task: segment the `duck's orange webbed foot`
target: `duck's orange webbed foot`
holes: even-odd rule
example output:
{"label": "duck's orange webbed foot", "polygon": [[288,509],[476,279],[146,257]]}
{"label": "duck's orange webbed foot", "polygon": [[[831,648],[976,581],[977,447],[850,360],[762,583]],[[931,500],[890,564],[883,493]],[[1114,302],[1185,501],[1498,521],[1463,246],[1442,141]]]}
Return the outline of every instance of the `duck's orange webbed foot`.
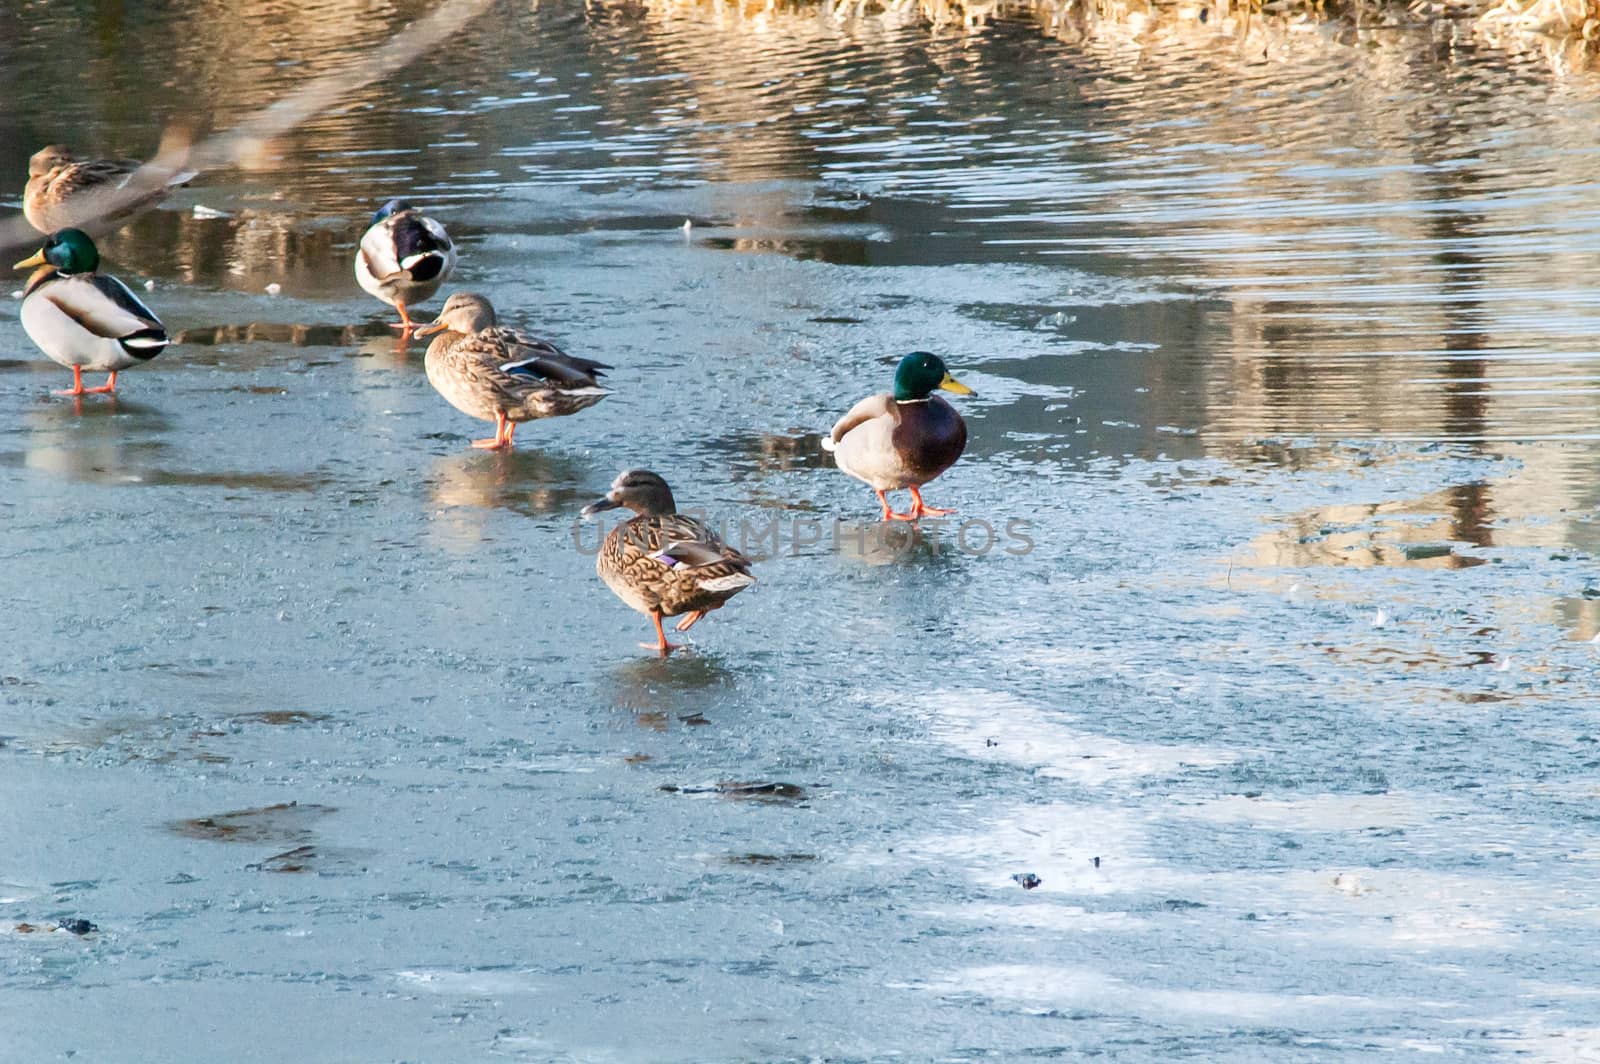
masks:
{"label": "duck's orange webbed foot", "polygon": [[682,632],[689,630],[692,626],[704,617],[707,611],[702,610],[696,610],[688,614],[675,626],[675,630]]}
{"label": "duck's orange webbed foot", "polygon": [[508,421],[503,413],[497,416],[496,434],[494,438],[473,440],[471,445],[475,448],[493,450],[510,449],[513,445],[513,439],[515,428],[515,424]]}
{"label": "duck's orange webbed foot", "polygon": [[116,389],[116,381],[117,373],[113,371],[109,373],[107,382],[101,386],[93,388],[84,389],[82,394],[114,394]]}
{"label": "duck's orange webbed foot", "polygon": [[74,377],[74,385],[72,389],[62,390],[53,390],[51,394],[63,396],[81,396],[88,393],[83,384],[82,377],[82,368],[78,366],[72,366],[72,370]]}
{"label": "duck's orange webbed foot", "polygon": [[906,521],[915,519],[912,514],[902,514],[893,510],[887,499],[885,490],[874,490],[882,509],[881,519],[885,521],[897,520]]}
{"label": "duck's orange webbed foot", "polygon": [[919,487],[914,486],[910,489],[913,499],[913,505],[910,511],[910,519],[914,520],[926,516],[945,516],[956,513],[955,509],[940,508],[927,506],[922,499]]}
{"label": "duck's orange webbed foot", "polygon": [[662,615],[658,612],[650,614],[658,637],[656,644],[644,643],[639,645],[646,649],[655,650],[660,656],[665,657],[676,650],[682,649],[682,645],[670,643],[667,639],[662,624]]}

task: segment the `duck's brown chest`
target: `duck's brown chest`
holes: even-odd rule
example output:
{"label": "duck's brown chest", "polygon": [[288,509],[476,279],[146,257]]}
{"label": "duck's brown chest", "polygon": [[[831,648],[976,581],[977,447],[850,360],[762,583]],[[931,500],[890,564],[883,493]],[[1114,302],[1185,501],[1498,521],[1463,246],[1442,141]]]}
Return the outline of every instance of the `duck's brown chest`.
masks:
{"label": "duck's brown chest", "polygon": [[966,426],[960,415],[944,399],[934,396],[924,402],[898,403],[899,421],[893,432],[893,444],[902,461],[919,483],[926,483],[950,467],[963,453],[967,438]]}

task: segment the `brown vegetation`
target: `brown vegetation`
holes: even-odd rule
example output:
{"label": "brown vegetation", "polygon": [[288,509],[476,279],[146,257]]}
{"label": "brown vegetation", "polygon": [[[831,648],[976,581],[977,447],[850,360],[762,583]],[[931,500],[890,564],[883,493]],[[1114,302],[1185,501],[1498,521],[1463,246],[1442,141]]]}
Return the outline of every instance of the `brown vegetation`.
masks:
{"label": "brown vegetation", "polygon": [[1031,20],[1050,36],[1078,39],[1106,26],[1139,30],[1152,25],[1190,25],[1229,35],[1247,35],[1253,24],[1271,21],[1340,21],[1356,26],[1421,24],[1439,20],[1468,20],[1492,35],[1542,37],[1565,42],[1582,42],[1593,49],[1600,40],[1600,0],[1285,0],[645,0],[637,5],[665,15],[712,7],[746,18],[817,8],[837,17],[877,16],[897,20],[920,20],[939,30],[949,27],[978,28],[998,18]]}

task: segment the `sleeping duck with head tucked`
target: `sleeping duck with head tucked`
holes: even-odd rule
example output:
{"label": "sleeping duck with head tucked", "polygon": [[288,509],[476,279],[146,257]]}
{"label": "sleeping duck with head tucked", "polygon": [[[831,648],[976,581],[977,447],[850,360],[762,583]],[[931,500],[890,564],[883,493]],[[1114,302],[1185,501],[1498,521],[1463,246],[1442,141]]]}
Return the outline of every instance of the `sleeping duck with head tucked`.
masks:
{"label": "sleeping duck with head tucked", "polygon": [[400,199],[390,199],[375,212],[361,240],[354,266],[357,281],[366,292],[397,309],[402,320],[394,326],[403,330],[402,339],[408,339],[417,324],[409,317],[408,308],[432,297],[451,274],[457,261],[455,246],[441,224]]}

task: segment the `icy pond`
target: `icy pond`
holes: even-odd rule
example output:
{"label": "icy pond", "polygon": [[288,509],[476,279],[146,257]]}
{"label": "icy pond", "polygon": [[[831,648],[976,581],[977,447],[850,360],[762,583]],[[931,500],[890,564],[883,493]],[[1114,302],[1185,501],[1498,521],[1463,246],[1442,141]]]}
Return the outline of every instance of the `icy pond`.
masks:
{"label": "icy pond", "polygon": [[[108,267],[145,296],[181,341],[107,397],[53,398],[71,379],[28,342],[12,297],[0,307],[0,1061],[789,1062],[793,1061],[1571,1059],[1600,1054],[1600,572],[1600,81],[1443,35],[1275,33],[1237,50],[1175,39],[1058,44],[1019,24],[972,33],[807,15],[558,3],[496,9],[444,48],[291,133],[249,166],[208,173],[101,246]],[[386,39],[412,7],[254,5],[245,12],[173,5],[12,5],[0,19],[0,207],[18,209],[28,154],[55,140],[92,154],[149,154],[167,118],[203,109],[218,129]],[[486,428],[448,408],[350,273],[355,244],[374,206],[396,194],[427,208],[461,244],[455,287],[486,292],[511,323],[613,365],[613,397],[574,417],[525,426],[510,455],[471,450]],[[757,585],[693,630],[690,650],[663,661],[638,648],[650,627],[600,584],[579,510],[635,465],[665,474],[683,505],[768,537]],[[915,538],[881,538],[871,492],[831,467],[818,435],[915,348],[938,351],[967,384],[968,453],[927,495],[961,514]]]}

